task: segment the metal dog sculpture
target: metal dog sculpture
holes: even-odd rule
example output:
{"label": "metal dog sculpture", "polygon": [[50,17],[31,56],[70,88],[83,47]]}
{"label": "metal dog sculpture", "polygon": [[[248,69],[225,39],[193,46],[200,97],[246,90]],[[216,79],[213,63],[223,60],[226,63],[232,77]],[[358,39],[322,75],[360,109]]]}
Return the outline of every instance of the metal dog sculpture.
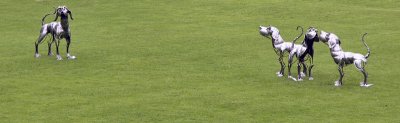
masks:
{"label": "metal dog sculpture", "polygon": [[[293,46],[291,51],[289,55],[288,72],[288,78],[290,78],[294,80],[295,81],[301,81],[303,80],[303,76],[306,76],[307,72],[307,66],[305,63],[305,58],[308,54],[309,55],[311,59],[310,61],[310,65],[308,69],[309,80],[313,80],[312,73],[313,63],[313,59],[314,51],[313,46],[314,42],[318,42],[319,40],[317,32],[318,32],[316,28],[312,27],[309,27],[306,34],[305,33],[304,39],[302,43],[302,45],[294,44],[296,42],[293,42]],[[298,74],[297,79],[291,76],[291,68],[294,56],[296,56],[298,60],[297,69],[298,67]],[[301,72],[301,65],[303,65],[303,72]]]}
{"label": "metal dog sculpture", "polygon": [[[285,52],[290,52],[292,49],[293,42],[297,40],[303,33],[303,30],[300,35],[295,38],[292,42],[285,42],[280,34],[279,30],[275,27],[274,26],[270,26],[264,27],[265,26],[260,26],[259,29],[260,29],[259,31],[262,36],[269,38],[270,35],[272,42],[272,46],[277,54],[279,55],[279,59],[278,59],[281,66],[281,68],[279,72],[277,72],[278,77],[282,77],[284,74],[285,64],[283,61],[283,57]],[[298,30],[301,27],[297,27]]]}
{"label": "metal dog sculpture", "polygon": [[331,55],[334,61],[338,66],[338,70],[340,74],[339,80],[335,81],[335,86],[339,86],[343,85],[342,80],[344,76],[343,67],[350,64],[354,64],[357,69],[364,74],[364,81],[360,83],[361,88],[362,87],[368,87],[374,85],[372,84],[368,84],[367,81],[368,75],[364,67],[366,66],[367,60],[370,55],[370,50],[366,43],[365,44],[364,38],[367,34],[368,33],[363,34],[361,40],[367,49],[368,53],[365,55],[363,55],[359,53],[348,52],[344,52],[340,46],[341,43],[339,38],[335,34],[322,31],[320,32],[319,38],[321,41],[329,46]]}
{"label": "metal dog sculpture", "polygon": [[75,56],[71,56],[69,52],[69,48],[71,41],[71,35],[68,20],[68,15],[70,15],[71,20],[73,20],[72,13],[66,6],[59,6],[55,11],[53,14],[56,14],[56,17],[54,21],[57,21],[58,17],[60,17],[62,21],[58,22],[52,22],[44,25],[44,21],[46,17],[51,14],[49,14],[45,15],[42,19],[42,26],[40,32],[39,38],[38,39],[35,43],[35,57],[37,58],[41,56],[38,52],[38,45],[41,44],[46,35],[50,33],[52,37],[52,41],[48,42],[48,46],[49,50],[48,51],[48,55],[52,55],[51,48],[51,44],[54,42],[56,44],[57,56],[57,60],[62,60],[62,58],[59,53],[59,48],[60,40],[64,38],[66,39],[67,46],[67,58],[69,59],[73,59],[77,58]]}

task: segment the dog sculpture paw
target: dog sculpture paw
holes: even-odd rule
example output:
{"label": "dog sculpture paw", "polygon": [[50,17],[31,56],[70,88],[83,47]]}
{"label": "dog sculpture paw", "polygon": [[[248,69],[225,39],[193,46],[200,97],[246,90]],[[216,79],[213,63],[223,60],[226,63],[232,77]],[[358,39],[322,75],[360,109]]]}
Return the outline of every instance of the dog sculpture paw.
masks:
{"label": "dog sculpture paw", "polygon": [[35,54],[34,56],[35,58],[39,58],[40,56],[40,54]]}
{"label": "dog sculpture paw", "polygon": [[374,84],[369,84],[362,82],[360,82],[360,86],[363,87],[369,87],[373,85]]}
{"label": "dog sculpture paw", "polygon": [[339,81],[335,81],[335,84],[334,85],[338,87],[342,85],[341,84]]}
{"label": "dog sculpture paw", "polygon": [[74,56],[68,56],[68,59],[73,60],[77,58]]}
{"label": "dog sculpture paw", "polygon": [[314,78],[313,77],[309,77],[309,80],[314,80]]}
{"label": "dog sculpture paw", "polygon": [[304,77],[307,75],[303,72],[300,73],[302,79]]}
{"label": "dog sculpture paw", "polygon": [[57,55],[57,60],[63,60],[61,56],[59,55]]}

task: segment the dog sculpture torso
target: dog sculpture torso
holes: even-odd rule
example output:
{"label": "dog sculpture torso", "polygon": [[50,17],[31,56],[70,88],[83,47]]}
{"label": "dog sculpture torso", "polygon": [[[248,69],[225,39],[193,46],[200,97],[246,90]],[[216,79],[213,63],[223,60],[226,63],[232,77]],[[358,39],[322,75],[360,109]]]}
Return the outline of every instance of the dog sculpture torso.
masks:
{"label": "dog sculpture torso", "polygon": [[42,34],[47,34],[49,33],[56,36],[55,38],[61,40],[59,39],[67,38],[65,37],[69,36],[69,32],[70,32],[69,28],[65,28],[64,26],[64,28],[69,30],[65,31],[64,32],[63,25],[62,27],[61,22],[50,22],[52,23],[44,24],[42,27],[43,30],[42,31],[41,30]]}

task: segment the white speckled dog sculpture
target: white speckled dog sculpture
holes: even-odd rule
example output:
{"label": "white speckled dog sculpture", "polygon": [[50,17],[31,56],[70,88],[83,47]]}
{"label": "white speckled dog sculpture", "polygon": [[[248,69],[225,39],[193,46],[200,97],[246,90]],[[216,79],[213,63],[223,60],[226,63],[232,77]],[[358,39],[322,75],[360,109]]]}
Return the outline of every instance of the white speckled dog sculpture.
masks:
{"label": "white speckled dog sculpture", "polygon": [[340,74],[339,80],[335,81],[335,86],[342,86],[342,79],[344,75],[343,68],[345,66],[350,64],[354,64],[357,69],[364,74],[364,81],[360,83],[361,88],[362,87],[368,87],[374,85],[372,84],[368,84],[367,81],[368,75],[364,67],[365,67],[366,63],[367,63],[367,59],[370,55],[370,50],[366,43],[365,44],[364,38],[367,33],[363,35],[361,40],[364,44],[367,49],[368,53],[365,55],[359,54],[361,53],[345,52],[343,51],[340,45],[341,43],[340,39],[335,34],[322,31],[321,32],[319,36],[320,40],[328,45],[331,53],[331,55],[334,61],[338,66],[338,70]]}
{"label": "white speckled dog sculpture", "polygon": [[44,20],[49,14],[45,15],[42,20],[42,26],[40,32],[39,38],[38,39],[35,43],[35,57],[37,58],[41,56],[38,52],[38,45],[41,44],[44,39],[46,35],[50,33],[52,37],[52,41],[48,43],[48,49],[49,47],[48,55],[52,55],[51,48],[51,44],[54,42],[56,44],[57,56],[57,60],[62,60],[62,58],[59,53],[59,48],[60,40],[64,38],[66,39],[67,45],[67,58],[69,59],[73,59],[77,58],[75,56],[71,56],[69,52],[69,48],[71,41],[71,35],[68,20],[68,15],[70,15],[71,20],[73,20],[72,13],[66,6],[60,6],[55,10],[54,14],[56,14],[56,17],[54,21],[56,21],[60,16],[61,20],[60,22],[53,22],[46,24],[44,24]]}
{"label": "white speckled dog sculpture", "polygon": [[[272,46],[279,56],[279,59],[278,59],[281,66],[281,68],[279,72],[277,72],[278,77],[280,77],[284,76],[284,72],[285,64],[283,60],[284,53],[286,52],[290,52],[293,48],[294,43],[293,42],[297,40],[303,34],[303,30],[300,31],[302,31],[300,35],[295,38],[292,42],[285,42],[281,36],[279,31],[276,27],[272,26],[266,26],[268,27],[260,26],[260,30],[259,31],[262,36],[269,38],[270,35],[272,42]],[[297,29],[301,28],[302,29],[301,27],[297,27]]]}

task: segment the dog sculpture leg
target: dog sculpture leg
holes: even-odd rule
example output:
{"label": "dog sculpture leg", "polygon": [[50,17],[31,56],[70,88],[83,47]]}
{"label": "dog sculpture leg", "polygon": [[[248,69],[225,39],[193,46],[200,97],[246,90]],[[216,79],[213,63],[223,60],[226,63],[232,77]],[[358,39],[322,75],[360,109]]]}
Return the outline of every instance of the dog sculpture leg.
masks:
{"label": "dog sculpture leg", "polygon": [[76,57],[75,56],[71,56],[69,52],[69,47],[71,42],[71,38],[69,35],[67,38],[66,36],[66,40],[67,44],[66,46],[67,50],[66,48],[67,54],[67,58],[70,59],[75,59]]}
{"label": "dog sculpture leg", "polygon": [[285,64],[283,60],[283,56],[284,52],[282,51],[280,51],[279,61],[281,65],[281,69],[279,75],[278,73],[278,77],[282,77],[284,74],[284,72]]}
{"label": "dog sculpture leg", "polygon": [[292,52],[291,54],[290,52],[289,56],[288,60],[289,58],[288,63],[288,78],[290,79],[294,79],[292,80],[297,81],[296,78],[292,77],[291,74],[291,68],[293,64],[293,58],[294,54]]}
{"label": "dog sculpture leg", "polygon": [[309,74],[309,80],[313,80],[312,73],[312,69],[314,65],[313,64],[313,58],[311,57],[310,65],[309,68],[309,72],[308,70]]}
{"label": "dog sculpture leg", "polygon": [[339,64],[338,69],[338,70],[340,74],[339,80],[335,82],[335,86],[341,86],[342,84],[342,80],[344,76],[343,65],[344,64]]}
{"label": "dog sculpture leg", "polygon": [[49,42],[48,43],[48,56],[52,56],[53,54],[51,50],[51,47],[53,42],[51,41]]}
{"label": "dog sculpture leg", "polygon": [[363,73],[364,78],[363,82],[360,82],[360,86],[363,87],[368,87],[374,84],[368,84],[367,82],[368,74],[365,70],[363,63],[363,61],[359,60],[355,60],[354,63],[356,67],[359,71]]}
{"label": "dog sculpture leg", "polygon": [[[307,68],[307,67],[303,59],[300,58],[297,65],[297,70],[298,74],[297,75],[297,79],[298,81],[302,81],[305,76],[306,76]],[[303,72],[301,72],[301,68],[303,65]]]}
{"label": "dog sculpture leg", "polygon": [[288,63],[288,78],[291,78],[291,67],[293,63],[292,64],[293,61],[290,55],[289,57],[288,60],[289,58]]}
{"label": "dog sculpture leg", "polygon": [[41,44],[47,34],[47,31],[46,31],[42,29],[42,30],[38,38],[37,42],[35,42],[35,56],[36,58],[40,57],[40,54],[38,52],[38,45]]}
{"label": "dog sculpture leg", "polygon": [[59,53],[59,49],[60,41],[59,39],[53,38],[54,41],[56,45],[56,50],[57,60],[62,60],[62,58]]}
{"label": "dog sculpture leg", "polygon": [[299,61],[297,65],[298,70],[298,74],[297,79],[298,81],[302,81],[303,80],[301,76],[301,64],[303,64]]}
{"label": "dog sculpture leg", "polygon": [[301,74],[300,72],[301,78],[305,78],[303,77],[307,76],[307,68],[308,68],[304,61],[300,63],[303,65],[303,71]]}
{"label": "dog sculpture leg", "polygon": [[312,71],[313,65],[314,67],[313,60],[314,51],[312,48],[309,53],[311,60],[310,58],[310,62],[309,71],[308,70],[309,74],[308,73],[309,76],[309,80],[313,80]]}

